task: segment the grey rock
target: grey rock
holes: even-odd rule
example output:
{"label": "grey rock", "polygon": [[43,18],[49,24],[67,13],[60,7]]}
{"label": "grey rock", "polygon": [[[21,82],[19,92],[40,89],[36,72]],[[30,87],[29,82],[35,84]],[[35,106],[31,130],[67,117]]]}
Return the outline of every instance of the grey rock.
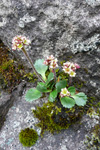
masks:
{"label": "grey rock", "polygon": [[[87,0],[83,1],[79,0],[66,1],[62,0],[33,0],[28,0],[30,1],[22,0],[17,0],[19,1],[14,0],[10,0],[6,1],[7,0],[3,0],[0,4],[0,15],[1,19],[0,26],[0,37],[9,48],[11,49],[11,44],[12,38],[16,35],[20,34],[25,35],[31,39],[32,43],[30,48],[30,53],[33,60],[38,57],[43,56],[45,56],[52,53],[56,55],[56,56],[60,56],[66,52],[70,52],[75,53],[85,51],[90,51],[97,47],[94,42],[95,40],[99,42],[100,25],[100,1],[98,0],[97,1],[93,0]],[[91,50],[90,47],[91,43],[93,45]]]}
{"label": "grey rock", "polygon": [[[17,0],[19,1],[14,0],[12,1],[10,0],[6,2],[4,0],[0,3],[0,7],[1,23],[3,19],[6,20],[6,24],[0,26],[0,37],[4,42],[11,50],[11,43],[12,39],[15,35],[20,34],[25,35],[31,39],[31,45],[26,49],[34,62],[37,58],[42,58],[48,55],[53,54],[61,60],[67,60],[67,56],[74,55],[75,57],[74,61],[80,64],[82,68],[87,68],[89,73],[87,74],[81,70],[80,78],[84,78],[87,83],[88,88],[92,87],[88,93],[91,93],[93,90],[99,97],[100,85],[98,81],[100,77],[99,73],[100,63],[100,1],[90,0],[80,1],[82,0],[74,0],[70,1],[60,0],[36,0],[38,1],[29,0],[28,2],[25,0]],[[24,56],[21,51],[14,51],[13,53],[17,59],[21,58],[23,62],[24,59],[27,65],[28,64]]]}
{"label": "grey rock", "polygon": [[6,116],[8,112],[10,107],[13,106],[13,102],[16,101],[17,101],[19,95],[20,96],[21,96],[23,92],[23,88],[25,87],[25,82],[24,81],[22,82],[15,88],[14,89],[12,93],[8,93],[2,90],[0,94],[0,130],[2,126],[3,125],[5,120],[6,120]]}
{"label": "grey rock", "polygon": [[[80,86],[83,82],[83,86],[80,87],[82,88],[78,88],[79,91],[83,91],[84,92],[90,97],[90,96],[99,99],[100,95],[100,81],[99,83],[100,77],[100,66],[99,62],[100,58],[100,52],[97,51],[97,49],[93,50],[95,51],[91,51],[80,53],[78,53],[74,55],[70,55],[73,57],[69,59],[71,60],[70,61],[78,63],[80,66],[80,70],[79,68],[76,72],[77,74],[75,78],[73,78],[73,83],[75,82],[80,84]],[[62,57],[62,60],[67,60],[66,58],[67,54]],[[92,49],[92,46],[91,47]]]}
{"label": "grey rock", "polygon": [[11,95],[7,93],[3,92],[1,92],[0,95],[0,130],[5,120],[5,117],[9,109],[10,106],[11,108],[12,102],[10,98],[12,97],[10,97]]}
{"label": "grey rock", "polygon": [[[13,37],[17,35],[24,35],[31,39],[31,45],[26,49],[34,62],[36,59],[44,57],[48,55],[53,54],[61,60],[67,61],[69,56],[73,56],[73,58],[69,60],[79,63],[81,69],[77,73],[77,77],[73,80],[78,82],[78,78],[85,82],[85,84],[80,91],[84,91],[88,96],[93,96],[99,99],[100,95],[100,31],[100,0],[72,0],[68,1],[62,0],[14,0],[1,0],[0,5],[0,38],[11,50],[11,42]],[[24,101],[25,87],[26,83],[22,84],[10,95],[5,92],[4,97],[1,96],[0,112],[4,117],[7,113],[6,121],[3,126],[1,132],[0,146],[6,150],[26,150],[30,148],[24,148],[19,142],[18,138],[18,134],[22,128],[29,126],[35,128],[34,123],[37,121],[29,110],[32,105],[36,106],[37,105],[41,106],[43,102],[47,100],[36,101],[30,104]],[[80,126],[78,131],[74,130],[75,126],[64,131],[57,135],[52,135],[48,133],[45,134],[43,139],[40,138],[36,145],[29,149],[38,150],[42,149],[45,150],[64,150],[72,150],[70,149],[79,150],[86,150],[84,143],[85,136],[88,131],[87,126],[90,130],[92,124],[94,126],[95,122],[86,116],[82,117],[82,122],[84,125]],[[12,52],[16,57],[17,59],[21,59],[26,61],[21,51]],[[39,132],[39,128],[35,130]],[[10,109],[8,113],[9,107]]]}
{"label": "grey rock", "polygon": [[30,103],[25,101],[25,94],[26,92],[29,88],[26,83],[26,87],[25,87],[22,95],[18,97],[17,101],[16,102],[15,100],[13,105],[9,110],[9,111],[7,115],[6,121],[4,124],[0,133],[1,136],[0,139],[1,148],[9,150],[42,150],[40,149],[47,150],[73,150],[71,149],[78,150],[87,150],[87,148],[84,142],[86,139],[86,134],[87,136],[89,135],[89,131],[99,122],[99,118],[96,118],[96,121],[94,117],[92,118],[85,114],[82,118],[80,124],[76,122],[76,123],[69,127],[69,129],[65,130],[63,130],[59,133],[51,134],[47,132],[46,131],[44,135],[41,139],[40,135],[39,138],[35,145],[29,148],[27,147],[23,147],[21,143],[19,141],[19,133],[21,130],[22,129],[29,127],[33,128],[34,129],[40,134],[40,128],[36,127],[35,124],[38,123],[38,119],[34,117],[30,108],[38,106],[40,106],[44,105],[42,104],[47,102],[47,97],[45,98],[39,99]]}

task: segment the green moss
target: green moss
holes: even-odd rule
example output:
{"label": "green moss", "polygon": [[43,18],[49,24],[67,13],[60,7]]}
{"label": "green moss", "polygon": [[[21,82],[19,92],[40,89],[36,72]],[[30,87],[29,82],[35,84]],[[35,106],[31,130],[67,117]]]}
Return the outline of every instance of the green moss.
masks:
{"label": "green moss", "polygon": [[76,77],[73,81],[75,87],[79,89],[81,89],[84,85],[86,82],[87,81],[84,81],[78,78],[77,80]]}
{"label": "green moss", "polygon": [[33,146],[36,142],[38,138],[38,135],[36,131],[32,129],[28,128],[25,129],[20,131],[22,132],[19,133],[19,139],[23,146],[28,147]]}
{"label": "green moss", "polygon": [[89,117],[91,118],[97,116],[99,116],[99,114],[96,110],[96,108],[90,107],[87,112],[87,115],[91,116]]}
{"label": "green moss", "polygon": [[15,58],[11,59],[11,56],[9,54],[9,49],[2,43],[0,43],[0,56],[1,54],[0,61],[0,75],[2,78],[1,80],[0,78],[0,82],[2,82],[1,86],[3,86],[1,87],[9,91],[10,93],[13,90],[14,86],[18,85],[23,79],[28,81],[31,82],[35,82],[37,79],[35,75],[31,73],[26,73],[24,66],[21,64],[18,63],[20,62],[17,62]]}
{"label": "green moss", "polygon": [[91,132],[91,136],[87,137],[87,141],[85,141],[85,143],[87,146],[87,150],[99,150],[100,148],[100,124],[96,124],[94,128],[93,128]]}
{"label": "green moss", "polygon": [[[23,78],[23,69],[24,71],[23,65],[20,65],[14,60],[12,60],[10,55],[9,54],[9,49],[2,43],[0,43],[0,56],[1,54],[0,61],[0,73],[2,77],[4,83],[1,84],[4,85],[5,83],[5,87],[3,85],[2,88],[7,88],[6,89],[8,88],[9,91],[11,91],[13,87],[20,83],[22,78]],[[20,70],[18,69],[19,67],[20,66]]]}
{"label": "green moss", "polygon": [[[87,137],[86,146],[87,144],[87,150],[99,150],[100,148],[100,124],[96,124],[94,127],[94,128],[91,129],[90,133],[91,133],[89,137]],[[90,117],[91,118],[96,118],[99,122],[100,114],[100,102],[97,101],[99,100],[94,97],[90,97],[89,96],[87,105],[88,107],[87,113]]]}
{"label": "green moss", "polygon": [[67,129],[71,124],[75,122],[80,119],[83,113],[82,107],[79,108],[75,107],[72,109],[65,109],[58,106],[57,105],[55,100],[55,103],[50,102],[44,103],[42,107],[37,107],[37,110],[33,110],[33,113],[35,117],[39,119],[39,123],[35,125],[41,128],[41,136],[43,135],[45,131],[48,131],[53,134],[55,132],[59,133],[58,132],[63,129]]}
{"label": "green moss", "polygon": [[61,71],[57,73],[58,78],[64,79],[68,80],[69,77],[70,76],[62,71]]}
{"label": "green moss", "polygon": [[23,76],[23,73],[22,73],[18,70],[17,65],[16,66],[14,60],[4,60],[0,66],[0,73],[2,74],[4,81],[6,85],[6,87],[12,87],[16,86],[17,83],[18,85],[21,80]]}
{"label": "green moss", "polygon": [[100,108],[99,110],[100,106],[100,102],[97,101],[99,100],[95,97],[93,96],[89,96],[91,97],[88,97],[88,100],[87,104],[88,108],[90,107],[91,109],[92,106],[95,107],[96,111],[98,111],[100,114]]}
{"label": "green moss", "polygon": [[32,82],[33,83],[37,81],[37,78],[35,74],[33,73],[26,73],[24,74],[26,75],[22,76],[28,80],[28,82]]}
{"label": "green moss", "polygon": [[99,124],[95,125],[95,126],[93,130],[93,134],[92,132],[94,138],[98,140],[99,144],[100,142],[100,124]]}
{"label": "green moss", "polygon": [[44,131],[48,131],[52,133],[54,133],[54,131],[58,131],[61,130],[62,127],[55,123],[54,122],[52,118],[52,115],[54,111],[57,113],[58,109],[55,109],[55,104],[50,102],[47,103],[42,105],[44,106],[42,107],[37,107],[37,110],[33,110],[34,116],[38,118],[40,122],[35,126],[37,126],[41,128],[41,137],[44,133]]}
{"label": "green moss", "polygon": [[13,60],[8,60],[10,61],[4,61],[1,66],[0,69],[5,70],[9,69],[9,67],[11,67],[13,63]]}

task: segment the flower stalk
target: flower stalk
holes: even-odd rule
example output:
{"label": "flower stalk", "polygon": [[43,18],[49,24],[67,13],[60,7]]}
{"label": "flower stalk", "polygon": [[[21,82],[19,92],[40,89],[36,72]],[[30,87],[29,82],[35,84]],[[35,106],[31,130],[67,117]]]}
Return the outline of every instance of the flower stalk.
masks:
{"label": "flower stalk", "polygon": [[45,82],[42,78],[38,73],[35,68],[31,59],[26,51],[24,47],[22,47],[22,50],[24,54],[29,62],[33,70],[33,72],[35,72],[37,76],[41,81],[45,83]]}
{"label": "flower stalk", "polygon": [[54,80],[56,84],[56,73],[54,68],[53,70],[54,76]]}
{"label": "flower stalk", "polygon": [[72,77],[69,76],[69,87],[71,85],[72,81]]}

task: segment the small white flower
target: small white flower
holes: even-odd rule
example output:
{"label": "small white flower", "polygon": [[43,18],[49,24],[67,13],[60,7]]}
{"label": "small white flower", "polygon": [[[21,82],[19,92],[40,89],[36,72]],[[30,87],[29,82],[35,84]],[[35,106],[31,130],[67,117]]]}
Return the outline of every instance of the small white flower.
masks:
{"label": "small white flower", "polygon": [[61,97],[70,96],[71,95],[69,91],[68,92],[67,88],[62,88],[64,89],[61,89],[60,95]]}
{"label": "small white flower", "polygon": [[49,55],[51,56],[47,56],[47,60],[54,60],[55,59],[53,55]]}
{"label": "small white flower", "polygon": [[59,60],[55,59],[51,61],[50,65],[50,69],[56,69],[54,68],[58,67],[57,61]]}
{"label": "small white flower", "polygon": [[24,45],[29,45],[31,43],[30,40],[29,40],[24,36],[19,35],[18,37],[18,35],[14,37],[12,41],[12,49],[14,50],[18,49],[22,49]]}
{"label": "small white flower", "polygon": [[71,71],[69,75],[71,76],[69,77],[75,77],[76,75],[77,74],[73,71]]}
{"label": "small white flower", "polygon": [[66,63],[63,63],[63,66],[69,67],[71,63],[72,62],[67,61]]}
{"label": "small white flower", "polygon": [[71,68],[63,67],[64,72],[70,74],[71,70]]}
{"label": "small white flower", "polygon": [[49,55],[51,56],[47,56],[47,58],[44,62],[45,65],[50,65],[51,61],[55,59],[53,55]]}
{"label": "small white flower", "polygon": [[71,77],[75,77],[76,74],[75,71],[77,69],[81,67],[79,65],[75,63],[75,64],[72,62],[66,61],[68,62],[64,63],[62,67],[63,67],[64,72],[69,74]]}
{"label": "small white flower", "polygon": [[76,69],[75,65],[76,64],[72,63],[70,65],[71,70],[75,71]]}

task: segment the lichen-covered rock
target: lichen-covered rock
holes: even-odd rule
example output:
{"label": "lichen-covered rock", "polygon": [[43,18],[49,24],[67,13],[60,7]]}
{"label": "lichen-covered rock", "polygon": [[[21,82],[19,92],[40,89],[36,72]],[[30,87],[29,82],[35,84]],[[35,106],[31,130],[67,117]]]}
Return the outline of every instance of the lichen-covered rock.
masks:
{"label": "lichen-covered rock", "polygon": [[[3,0],[0,4],[0,37],[11,49],[11,42],[13,37],[18,34],[23,34],[31,38],[32,43],[30,49],[31,49],[30,54],[34,60],[34,56],[44,56],[50,53],[53,53],[57,55],[60,55],[65,52],[70,52],[74,53],[82,51],[86,51],[94,49],[95,45],[94,41],[97,40],[98,42],[98,35],[100,32],[100,1],[98,0],[97,1],[93,0],[83,0],[85,1],[77,0],[68,1],[60,0],[33,0],[28,0],[30,1],[22,0],[17,0],[19,1],[14,0],[10,0],[6,1],[7,0]],[[94,46],[90,49],[90,43]],[[85,46],[83,42],[83,41],[85,41]]]}
{"label": "lichen-covered rock", "polygon": [[[70,61],[72,61],[78,63],[79,63],[79,64],[81,68],[78,71],[77,69],[77,74],[75,78],[74,77],[73,82],[78,89],[80,91],[84,91],[89,97],[93,96],[92,97],[98,98],[99,101],[100,93],[100,81],[99,83],[100,77],[99,73],[100,71],[100,52],[96,49],[95,49],[92,51],[82,53],[78,53],[74,55],[71,55]],[[64,60],[70,59],[65,55],[62,57],[63,59]],[[91,47],[92,49],[92,46]]]}

